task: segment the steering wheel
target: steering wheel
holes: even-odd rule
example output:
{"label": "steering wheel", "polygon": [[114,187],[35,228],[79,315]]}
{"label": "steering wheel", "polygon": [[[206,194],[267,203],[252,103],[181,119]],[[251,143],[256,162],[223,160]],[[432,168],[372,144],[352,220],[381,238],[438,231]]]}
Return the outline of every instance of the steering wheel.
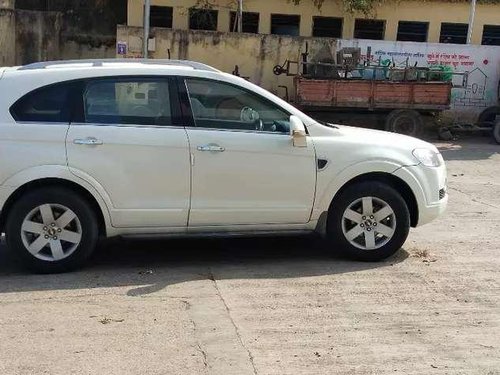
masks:
{"label": "steering wheel", "polygon": [[259,113],[250,107],[246,106],[242,108],[240,115],[240,120],[244,122],[251,123],[255,123],[255,130],[262,131],[264,128],[264,124],[260,117]]}
{"label": "steering wheel", "polygon": [[245,106],[241,109],[240,116],[240,120],[244,122],[253,122],[259,118],[258,112],[257,112],[250,107],[246,106]]}
{"label": "steering wheel", "polygon": [[255,123],[255,130],[262,131],[264,130],[264,124],[262,120],[262,119],[259,118]]}

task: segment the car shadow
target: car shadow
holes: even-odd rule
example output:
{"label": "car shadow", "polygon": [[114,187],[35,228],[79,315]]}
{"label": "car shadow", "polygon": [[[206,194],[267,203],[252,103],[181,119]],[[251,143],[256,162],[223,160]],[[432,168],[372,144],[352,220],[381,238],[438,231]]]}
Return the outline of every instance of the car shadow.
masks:
{"label": "car shadow", "polygon": [[348,260],[333,256],[318,238],[313,236],[304,237],[284,237],[221,239],[145,240],[140,241],[119,239],[107,240],[102,243],[93,258],[83,270],[63,274],[49,275],[35,275],[27,273],[6,250],[4,245],[0,247],[0,294],[7,293],[35,291],[93,289],[116,287],[130,287],[126,295],[137,296],[150,294],[164,289],[171,285],[197,280],[246,279],[274,279],[329,275],[356,272],[374,268],[387,267],[403,261],[410,255],[403,249],[383,262],[370,263]]}

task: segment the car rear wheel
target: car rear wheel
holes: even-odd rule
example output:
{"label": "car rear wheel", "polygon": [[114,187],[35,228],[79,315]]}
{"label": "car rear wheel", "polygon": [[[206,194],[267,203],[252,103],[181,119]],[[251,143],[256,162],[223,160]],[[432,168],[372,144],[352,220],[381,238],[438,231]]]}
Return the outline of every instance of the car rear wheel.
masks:
{"label": "car rear wheel", "polygon": [[334,249],[354,259],[365,261],[377,261],[382,260],[394,254],[405,242],[409,232],[410,224],[410,216],[406,203],[399,193],[389,185],[378,182],[362,182],[347,188],[335,199],[330,209],[328,220],[328,234],[329,240]]}
{"label": "car rear wheel", "polygon": [[70,189],[53,187],[48,187],[32,191],[22,196],[13,206],[8,217],[6,225],[6,239],[8,248],[15,253],[25,266],[33,272],[42,273],[52,273],[70,271],[82,266],[95,248],[98,236],[98,228],[95,214],[87,202]]}

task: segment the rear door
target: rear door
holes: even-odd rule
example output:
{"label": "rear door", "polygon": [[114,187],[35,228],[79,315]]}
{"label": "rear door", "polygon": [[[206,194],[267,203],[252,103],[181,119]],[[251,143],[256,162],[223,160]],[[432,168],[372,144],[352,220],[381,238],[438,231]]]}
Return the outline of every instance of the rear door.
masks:
{"label": "rear door", "polygon": [[164,227],[183,228],[187,226],[190,195],[190,158],[187,134],[183,125],[179,122],[177,92],[172,86],[169,78],[160,76],[151,77],[117,77],[87,80],[82,85],[81,95],[74,120],[70,126],[66,141],[69,167],[74,174],[86,180],[93,185],[97,184],[106,192],[112,202],[111,215],[113,226],[120,227]]}
{"label": "rear door", "polygon": [[[74,82],[61,82],[38,88],[26,94],[16,101],[10,108],[10,114],[15,122],[8,118],[7,113],[0,115],[0,165],[0,183],[22,171],[42,166],[55,166],[66,167],[66,161],[65,138],[68,130],[70,118],[70,98],[75,89]],[[4,77],[1,82],[0,93],[0,102],[6,102],[2,96],[8,96],[10,87],[18,82],[12,77]],[[20,84],[26,84],[26,78],[22,77]]]}

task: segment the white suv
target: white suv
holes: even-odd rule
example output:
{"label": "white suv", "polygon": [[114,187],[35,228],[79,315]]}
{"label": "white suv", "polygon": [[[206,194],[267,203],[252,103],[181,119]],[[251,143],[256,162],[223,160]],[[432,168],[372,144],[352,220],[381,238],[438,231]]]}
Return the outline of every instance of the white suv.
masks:
{"label": "white suv", "polygon": [[396,252],[406,240],[410,227],[427,223],[443,212],[447,202],[445,164],[435,146],[417,139],[385,132],[319,123],[279,98],[252,83],[202,64],[186,61],[83,60],[39,63],[26,66],[0,69],[0,232],[5,232],[8,248],[17,254],[28,268],[37,272],[58,272],[73,269],[83,264],[95,248],[99,236],[194,236],[220,234],[250,235],[318,232],[328,238],[330,247],[359,260],[380,260]]}

